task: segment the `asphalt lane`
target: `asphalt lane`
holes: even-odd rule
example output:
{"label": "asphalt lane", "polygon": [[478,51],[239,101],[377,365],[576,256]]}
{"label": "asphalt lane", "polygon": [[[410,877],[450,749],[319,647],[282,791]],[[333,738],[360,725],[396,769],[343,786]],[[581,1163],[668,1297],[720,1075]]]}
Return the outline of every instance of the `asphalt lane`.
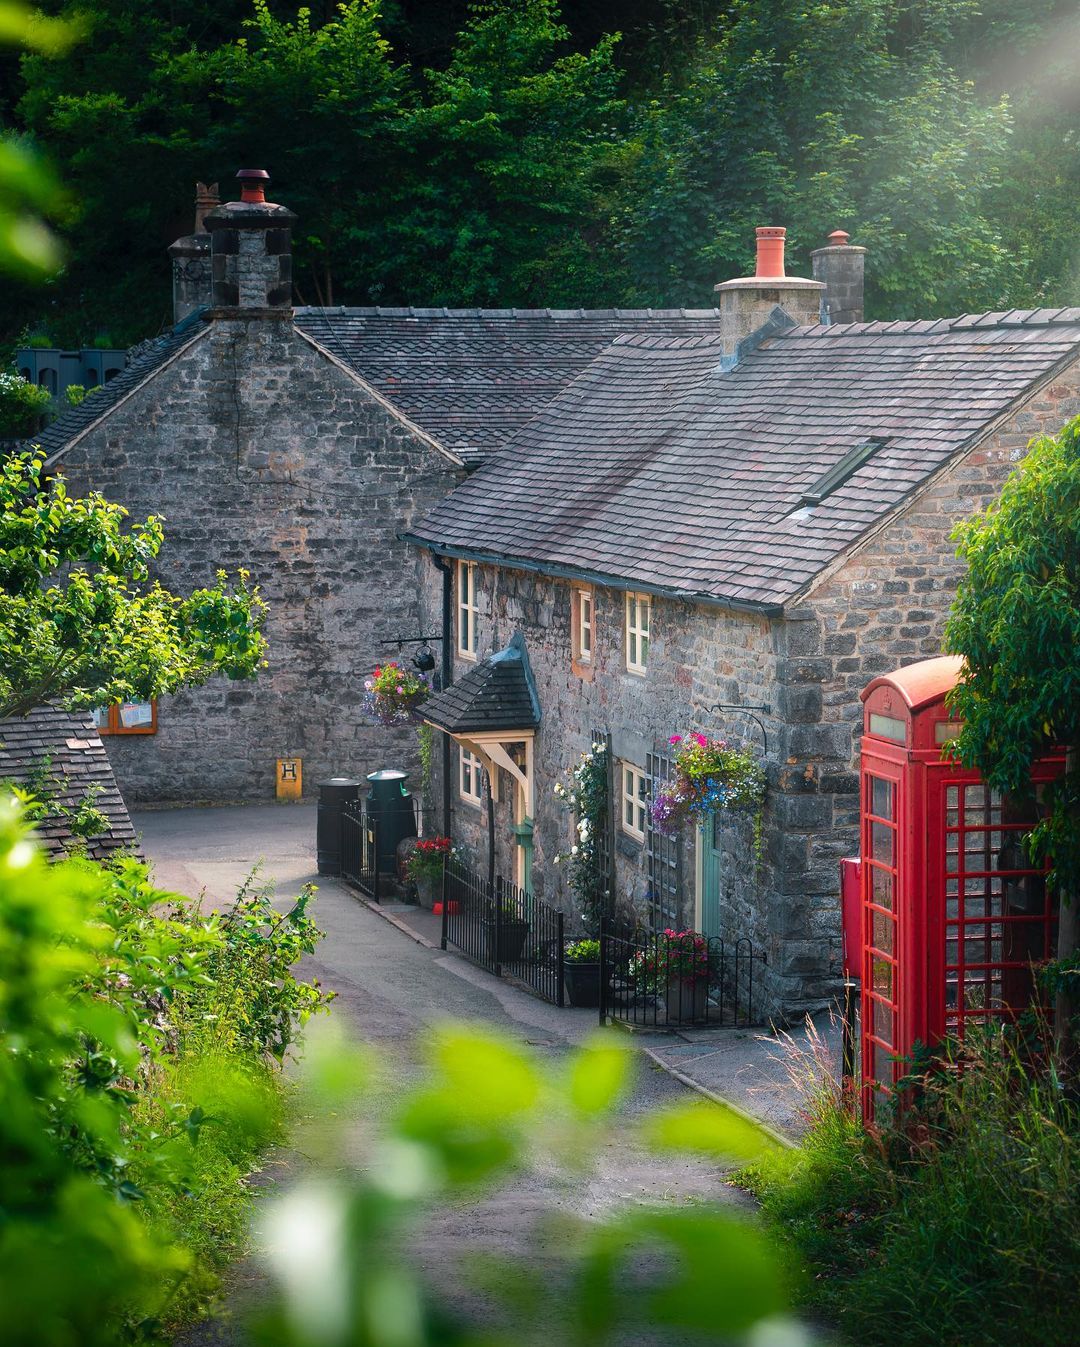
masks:
{"label": "asphalt lane", "polygon": [[[595,1030],[595,1012],[555,1008],[477,969],[456,955],[429,950],[367,908],[347,886],[314,874],[315,807],[291,805],[143,812],[134,821],[159,884],[215,904],[225,903],[255,864],[276,887],[276,904],[289,904],[306,881],[319,884],[313,913],[326,934],[315,956],[304,961],[303,972],[338,993],[331,1014],[377,1053],[390,1087],[386,1100],[421,1072],[424,1050],[434,1026],[449,1019],[495,1029],[557,1070],[574,1046]],[[654,1109],[696,1097],[640,1054],[633,1090],[602,1144],[592,1176],[571,1180],[557,1164],[525,1172],[500,1191],[435,1214],[413,1240],[413,1249],[429,1283],[450,1302],[466,1301],[485,1319],[497,1313],[480,1292],[464,1286],[460,1259],[475,1254],[519,1256],[557,1281],[564,1272],[553,1216],[596,1218],[629,1204],[746,1203],[745,1195],[727,1185],[719,1167],[694,1158],[646,1154],[628,1138],[632,1120]],[[320,1148],[318,1119],[309,1120],[292,1152],[275,1157],[265,1176],[269,1186],[290,1182]],[[264,1284],[257,1261],[245,1260],[231,1278],[229,1303],[237,1312],[258,1299]],[[234,1318],[226,1316],[179,1339],[187,1347],[241,1342]],[[355,1149],[348,1160],[363,1167],[366,1125],[359,1115],[351,1132]]]}

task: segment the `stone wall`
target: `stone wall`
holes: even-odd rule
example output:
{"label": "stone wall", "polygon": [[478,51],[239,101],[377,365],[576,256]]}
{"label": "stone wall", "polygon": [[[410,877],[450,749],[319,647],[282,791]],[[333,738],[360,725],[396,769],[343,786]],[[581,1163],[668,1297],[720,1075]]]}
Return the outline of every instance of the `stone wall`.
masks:
{"label": "stone wall", "polygon": [[269,605],[269,667],[251,684],[215,679],[205,687],[161,699],[156,736],[112,737],[106,741],[118,780],[130,804],[273,799],[276,757],[301,756],[307,795],[329,774],[367,772],[390,763],[416,769],[415,731],[365,726],[358,709],[364,675],[392,654],[380,641],[419,632],[418,573],[422,560],[398,539],[461,475],[450,460],[284,319],[215,320],[204,333],[65,453],[63,468],[75,491],[90,486],[127,507],[134,521],[153,513],[165,517],[166,542],[157,568],[162,582],[182,594],[212,581],[215,568],[249,568]]}

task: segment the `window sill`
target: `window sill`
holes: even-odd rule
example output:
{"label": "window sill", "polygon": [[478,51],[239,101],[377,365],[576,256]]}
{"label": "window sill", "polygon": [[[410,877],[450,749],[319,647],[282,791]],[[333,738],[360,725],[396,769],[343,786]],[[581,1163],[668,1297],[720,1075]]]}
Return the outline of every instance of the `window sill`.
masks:
{"label": "window sill", "polygon": [[621,855],[630,859],[639,859],[644,848],[644,838],[639,839],[620,829],[617,834],[615,850]]}

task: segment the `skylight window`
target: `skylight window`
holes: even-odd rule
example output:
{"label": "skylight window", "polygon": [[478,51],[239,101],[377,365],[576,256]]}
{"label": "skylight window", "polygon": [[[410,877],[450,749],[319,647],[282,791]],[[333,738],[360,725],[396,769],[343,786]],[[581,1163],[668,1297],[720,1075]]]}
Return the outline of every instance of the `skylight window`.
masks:
{"label": "skylight window", "polygon": [[836,464],[825,472],[802,493],[797,510],[815,507],[838,489],[888,442],[887,437],[873,436],[851,450]]}

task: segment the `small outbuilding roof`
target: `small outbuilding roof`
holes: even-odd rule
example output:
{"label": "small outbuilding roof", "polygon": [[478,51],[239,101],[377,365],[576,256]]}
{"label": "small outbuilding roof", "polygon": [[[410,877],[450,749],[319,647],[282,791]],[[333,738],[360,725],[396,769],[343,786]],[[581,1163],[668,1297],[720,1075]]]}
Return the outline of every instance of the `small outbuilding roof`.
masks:
{"label": "small outbuilding roof", "polygon": [[484,659],[448,688],[428,699],[423,705],[421,713],[425,720],[452,734],[461,734],[515,730],[534,730],[539,727],[541,716],[539,700],[523,637],[517,633],[508,647]]}
{"label": "small outbuilding roof", "polygon": [[[88,712],[71,712],[52,706],[39,706],[25,716],[0,720],[0,781],[34,790],[43,803],[50,803],[55,812],[34,826],[50,859],[62,859],[74,844],[83,847],[90,858],[101,860],[121,849],[135,849],[136,835],[100,737]],[[104,832],[85,839],[72,833],[69,815],[89,798],[92,806],[104,814],[109,824]]]}
{"label": "small outbuilding roof", "polygon": [[1080,354],[1080,308],[988,314],[951,320],[802,326],[777,327],[744,346],[733,368],[716,336],[620,336],[496,456],[440,503],[407,537],[438,552],[764,611],[777,611],[957,455],[974,444],[1033,387]]}

